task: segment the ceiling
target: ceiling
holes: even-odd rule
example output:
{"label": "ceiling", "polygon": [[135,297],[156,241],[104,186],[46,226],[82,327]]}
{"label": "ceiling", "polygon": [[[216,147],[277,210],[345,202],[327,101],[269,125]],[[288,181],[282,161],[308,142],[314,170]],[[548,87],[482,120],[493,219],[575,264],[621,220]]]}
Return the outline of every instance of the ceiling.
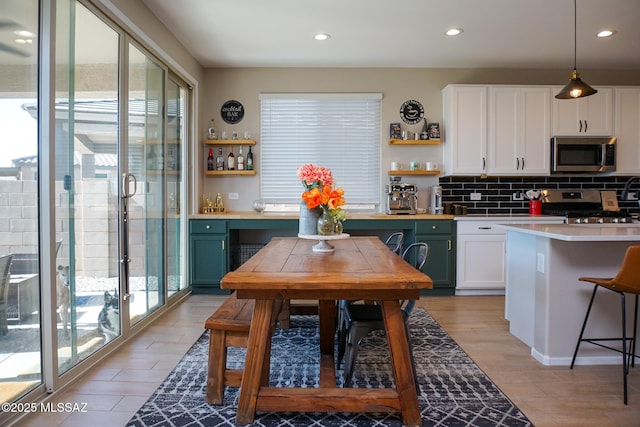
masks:
{"label": "ceiling", "polygon": [[[574,2],[570,0],[262,0],[142,0],[204,67],[377,67],[500,68],[571,69],[573,65],[574,43]],[[577,0],[577,69],[640,69],[640,0]],[[465,29],[459,37],[448,37],[443,34],[451,26]],[[595,36],[600,29],[616,29],[614,36],[604,39]],[[330,33],[330,39],[324,42],[315,41],[312,36],[317,32]]]}

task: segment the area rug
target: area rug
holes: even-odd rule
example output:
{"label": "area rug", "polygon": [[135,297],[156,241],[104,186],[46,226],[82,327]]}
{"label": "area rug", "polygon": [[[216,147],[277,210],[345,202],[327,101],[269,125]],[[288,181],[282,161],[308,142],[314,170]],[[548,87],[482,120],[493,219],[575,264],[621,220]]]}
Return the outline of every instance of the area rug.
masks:
{"label": "area rug", "polygon": [[[418,384],[420,389],[419,402],[424,426],[532,426],[531,422],[505,395],[424,309],[416,308],[410,318],[410,330]],[[206,376],[209,335],[206,331],[197,341],[155,392],[128,423],[127,427],[178,426],[234,426],[239,393],[239,388],[226,387],[223,405],[210,405],[205,402]],[[277,329],[273,339],[270,383],[280,386],[318,387],[319,379],[318,322],[315,316],[292,316],[290,330]],[[336,413],[332,414],[306,413],[258,413],[252,425],[269,427],[324,426],[362,427],[367,426],[403,426],[399,414]],[[383,333],[374,333],[365,339],[359,352],[352,387],[388,387],[394,384],[386,339]],[[229,349],[228,366],[242,367],[245,349]],[[338,382],[342,383],[342,371],[337,371]]]}

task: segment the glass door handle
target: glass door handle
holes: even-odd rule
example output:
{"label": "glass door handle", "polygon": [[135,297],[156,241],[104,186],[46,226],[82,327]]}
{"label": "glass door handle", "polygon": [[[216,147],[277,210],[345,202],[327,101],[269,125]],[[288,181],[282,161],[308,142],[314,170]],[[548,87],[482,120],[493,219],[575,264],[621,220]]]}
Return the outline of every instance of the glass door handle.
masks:
{"label": "glass door handle", "polygon": [[[122,196],[124,199],[133,197],[136,193],[137,187],[137,180],[134,174],[128,173],[122,173]],[[133,189],[131,188],[131,184],[133,184]]]}

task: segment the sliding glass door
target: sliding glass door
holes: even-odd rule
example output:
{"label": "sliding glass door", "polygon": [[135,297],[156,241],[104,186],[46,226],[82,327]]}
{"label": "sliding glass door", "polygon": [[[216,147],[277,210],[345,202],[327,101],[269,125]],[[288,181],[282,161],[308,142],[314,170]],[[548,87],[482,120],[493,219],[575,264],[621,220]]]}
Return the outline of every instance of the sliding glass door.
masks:
{"label": "sliding glass door", "polygon": [[181,243],[186,235],[185,226],[186,218],[180,207],[185,206],[183,186],[184,186],[183,171],[181,160],[184,156],[183,151],[186,145],[188,108],[188,90],[185,83],[170,75],[167,87],[167,105],[166,170],[165,175],[167,184],[165,194],[167,239],[166,244],[167,288],[169,297],[186,288],[187,283],[182,274],[182,266],[185,259],[184,255],[185,249]]}
{"label": "sliding glass door", "polygon": [[39,284],[40,280],[38,233],[38,112],[37,108],[38,92],[38,74],[39,4],[37,0],[1,0],[0,5],[0,237],[0,402],[12,401],[42,384],[41,322],[39,314],[40,300]]}
{"label": "sliding glass door", "polygon": [[120,308],[120,193],[119,182],[120,152],[119,119],[121,115],[119,107],[119,64],[120,34],[85,7],[73,1],[58,0],[58,40],[67,40],[68,44],[57,49],[56,66],[55,130],[55,194],[56,240],[60,243],[56,259],[56,308],[58,312],[58,332],[57,341],[59,374],[63,373],[121,335]]}
{"label": "sliding glass door", "polygon": [[[127,252],[128,274],[126,278],[126,291],[129,295],[130,319],[133,325],[164,303],[165,275],[165,254],[164,233],[166,222],[164,205],[165,201],[165,176],[168,160],[168,150],[164,143],[165,123],[164,117],[165,71],[147,55],[133,44],[129,44],[128,111],[127,171],[124,179],[137,181],[135,191],[124,197],[127,220],[124,248]],[[128,181],[124,187],[129,187],[133,184]]]}
{"label": "sliding glass door", "polygon": [[[83,369],[81,362],[126,339],[136,325],[142,326],[152,313],[165,306],[169,298],[187,287],[183,277],[186,215],[181,210],[185,195],[184,162],[186,151],[189,87],[126,33],[84,0],[56,0],[54,11],[50,3],[36,0],[1,0],[0,5],[0,157],[0,402],[30,399],[29,392],[54,391],[74,376],[66,372]],[[0,411],[0,425],[13,415]]]}

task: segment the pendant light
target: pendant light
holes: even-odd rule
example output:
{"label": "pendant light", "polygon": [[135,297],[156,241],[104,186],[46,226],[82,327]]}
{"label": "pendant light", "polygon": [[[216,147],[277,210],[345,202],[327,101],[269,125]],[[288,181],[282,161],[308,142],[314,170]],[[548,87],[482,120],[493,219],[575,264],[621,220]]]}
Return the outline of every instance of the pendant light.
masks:
{"label": "pendant light", "polygon": [[593,88],[581,80],[577,71],[576,61],[577,51],[577,0],[574,0],[574,68],[571,74],[569,83],[554,97],[558,99],[571,99],[589,96],[597,93],[597,90]]}

